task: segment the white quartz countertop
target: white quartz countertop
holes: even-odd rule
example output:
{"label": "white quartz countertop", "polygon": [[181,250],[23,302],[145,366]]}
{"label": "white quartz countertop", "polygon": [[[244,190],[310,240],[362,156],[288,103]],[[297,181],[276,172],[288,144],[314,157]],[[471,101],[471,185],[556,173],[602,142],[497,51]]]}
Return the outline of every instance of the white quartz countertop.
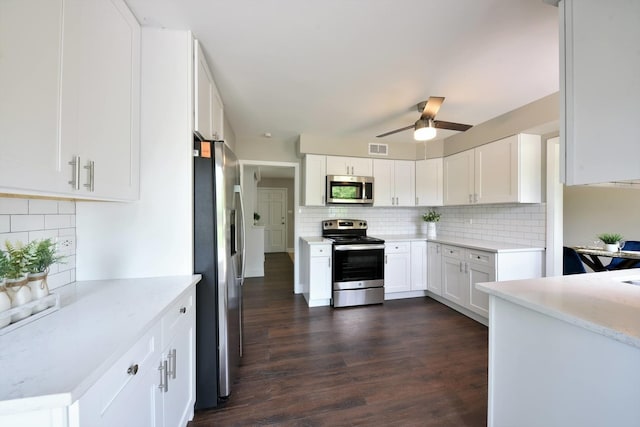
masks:
{"label": "white quartz countertop", "polygon": [[311,236],[307,237],[300,237],[310,245],[315,244],[332,244],[332,241],[320,236]]}
{"label": "white quartz countertop", "polygon": [[155,323],[159,321],[165,310],[200,280],[201,275],[75,282],[60,289],[73,295],[69,304],[50,314],[14,330],[0,337],[0,414],[70,405],[87,391],[89,387]]}
{"label": "white quartz countertop", "polygon": [[633,278],[640,281],[640,268],[614,271],[511,281],[507,281],[475,284],[477,288],[490,294],[546,315],[565,321],[630,345],[640,348],[640,286],[622,282]]}
{"label": "white quartz countertop", "polygon": [[524,245],[509,243],[491,241],[468,239],[457,237],[438,236],[434,239],[427,239],[426,235],[422,234],[408,235],[400,234],[402,235],[371,235],[374,237],[380,238],[386,241],[408,241],[425,240],[432,242],[457,246],[462,246],[468,248],[493,252],[545,251],[545,248],[539,247],[533,247]]}

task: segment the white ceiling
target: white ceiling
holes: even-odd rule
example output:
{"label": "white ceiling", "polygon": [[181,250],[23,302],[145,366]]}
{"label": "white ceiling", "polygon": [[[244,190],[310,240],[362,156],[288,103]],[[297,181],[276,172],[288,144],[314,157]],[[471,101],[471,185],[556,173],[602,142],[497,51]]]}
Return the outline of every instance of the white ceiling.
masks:
{"label": "white ceiling", "polygon": [[[143,26],[192,30],[203,46],[225,106],[225,113],[239,142],[261,140],[266,131],[272,134],[271,140],[281,140],[293,143],[300,133],[357,137],[375,139],[375,135],[411,124],[419,117],[414,105],[432,95],[447,97],[436,119],[476,125],[557,91],[559,87],[558,9],[538,0],[143,0],[126,0]],[[412,133],[408,131],[383,139],[386,141],[412,141]],[[456,133],[439,130],[439,139]]]}

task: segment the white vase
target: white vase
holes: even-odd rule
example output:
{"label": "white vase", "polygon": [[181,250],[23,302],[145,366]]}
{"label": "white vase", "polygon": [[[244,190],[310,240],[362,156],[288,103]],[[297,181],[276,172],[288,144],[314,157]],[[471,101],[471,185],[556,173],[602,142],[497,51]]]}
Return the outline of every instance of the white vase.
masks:
{"label": "white vase", "polygon": [[617,243],[615,244],[606,244],[604,245],[604,249],[609,252],[617,252],[619,247]]}
{"label": "white vase", "polygon": [[[9,310],[11,307],[11,300],[4,288],[4,279],[0,279],[0,316],[4,312]],[[0,317],[0,328],[7,326],[11,321],[11,316],[6,315],[8,316],[4,317]]]}
{"label": "white vase", "polygon": [[436,223],[434,222],[427,222],[427,238],[430,239],[435,239],[436,237]]}
{"label": "white vase", "polygon": [[[42,272],[40,273],[29,273],[28,278],[28,285],[30,289],[33,301],[41,299],[49,295],[49,291],[47,283],[47,272]],[[43,301],[33,306],[33,314],[40,312],[47,308],[47,303]]]}
{"label": "white vase", "polygon": [[[5,286],[11,299],[11,308],[19,307],[32,301],[31,291],[28,285],[27,278],[24,277],[20,279],[7,279]],[[28,317],[32,314],[32,307],[26,307],[11,316],[11,322],[15,322]]]}

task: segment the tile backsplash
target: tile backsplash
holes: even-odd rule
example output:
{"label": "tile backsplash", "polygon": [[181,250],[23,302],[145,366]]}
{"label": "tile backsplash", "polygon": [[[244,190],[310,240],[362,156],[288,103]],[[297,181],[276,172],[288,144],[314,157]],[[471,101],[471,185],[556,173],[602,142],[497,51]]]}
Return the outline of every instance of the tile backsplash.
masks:
{"label": "tile backsplash", "polygon": [[[546,247],[546,204],[508,204],[507,205],[453,206],[434,208],[442,214],[438,227],[438,235],[445,236],[513,243],[538,247]],[[331,206],[333,207],[300,207],[300,236],[321,236],[321,221],[330,218],[343,218],[366,219],[369,226],[368,235],[411,234],[422,233],[423,222],[421,217],[427,208],[384,208]]]}
{"label": "tile backsplash", "polygon": [[12,242],[21,241],[25,243],[34,240],[51,238],[58,242],[58,251],[65,256],[63,263],[55,264],[51,267],[47,282],[50,290],[75,281],[76,225],[75,201],[54,200],[0,197],[0,243],[3,247],[6,239]]}

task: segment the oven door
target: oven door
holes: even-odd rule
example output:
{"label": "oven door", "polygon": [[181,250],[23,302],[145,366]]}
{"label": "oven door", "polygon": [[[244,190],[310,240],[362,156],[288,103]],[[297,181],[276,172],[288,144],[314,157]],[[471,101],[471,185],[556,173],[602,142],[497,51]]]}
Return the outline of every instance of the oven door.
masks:
{"label": "oven door", "polygon": [[380,287],[384,285],[384,244],[347,244],[343,245],[334,245],[333,250],[333,290],[352,289],[357,289],[371,287]]}

